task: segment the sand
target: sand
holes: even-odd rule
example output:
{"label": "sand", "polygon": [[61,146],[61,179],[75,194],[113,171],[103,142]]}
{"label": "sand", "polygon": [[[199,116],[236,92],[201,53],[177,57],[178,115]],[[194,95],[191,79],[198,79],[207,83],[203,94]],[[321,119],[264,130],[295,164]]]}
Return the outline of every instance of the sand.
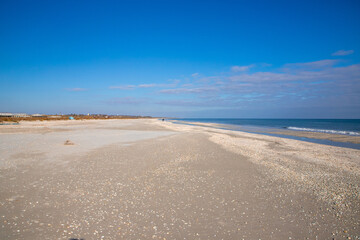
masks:
{"label": "sand", "polygon": [[304,239],[360,239],[360,151],[256,134],[217,129],[206,126],[189,126],[149,119],[134,120],[99,120],[44,122],[24,122],[17,126],[0,126],[0,223],[0,239]]}

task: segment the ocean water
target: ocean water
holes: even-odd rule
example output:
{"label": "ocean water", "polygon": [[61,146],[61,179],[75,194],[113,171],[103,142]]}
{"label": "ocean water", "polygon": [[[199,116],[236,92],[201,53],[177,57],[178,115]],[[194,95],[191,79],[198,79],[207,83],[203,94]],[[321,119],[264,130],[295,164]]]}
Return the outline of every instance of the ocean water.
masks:
{"label": "ocean water", "polygon": [[[212,118],[184,118],[180,119],[175,119],[174,123],[188,124],[192,124],[192,122],[209,123],[217,123],[223,125],[219,128],[226,129],[243,131],[253,133],[258,133],[267,135],[280,137],[304,141],[334,146],[350,148],[356,149],[360,149],[360,144],[358,144],[347,142],[337,142],[324,139],[318,139],[294,136],[281,134],[281,131],[287,130],[298,131],[306,131],[326,133],[333,134],[337,134],[360,137],[360,119],[234,119]],[[277,134],[270,133],[268,132],[280,132]]]}
{"label": "ocean water", "polygon": [[334,134],[339,134],[356,136],[360,136],[360,119],[236,119],[214,118],[185,118],[181,119],[176,119],[179,120],[189,122],[217,123],[222,124],[228,124],[240,126],[246,129],[247,128],[252,129],[256,128],[260,129],[281,130],[308,131],[315,132],[320,132]]}

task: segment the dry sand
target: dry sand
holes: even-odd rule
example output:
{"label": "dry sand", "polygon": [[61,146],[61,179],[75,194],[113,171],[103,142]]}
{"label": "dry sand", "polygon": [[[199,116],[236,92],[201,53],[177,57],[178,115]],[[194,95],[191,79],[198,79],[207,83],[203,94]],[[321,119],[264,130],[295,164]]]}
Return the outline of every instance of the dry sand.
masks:
{"label": "dry sand", "polygon": [[188,126],[148,119],[144,120],[100,120],[45,122],[26,122],[16,126],[0,126],[0,218],[1,224],[0,239],[201,239],[360,239],[360,151],[262,135],[216,129],[205,126]]}

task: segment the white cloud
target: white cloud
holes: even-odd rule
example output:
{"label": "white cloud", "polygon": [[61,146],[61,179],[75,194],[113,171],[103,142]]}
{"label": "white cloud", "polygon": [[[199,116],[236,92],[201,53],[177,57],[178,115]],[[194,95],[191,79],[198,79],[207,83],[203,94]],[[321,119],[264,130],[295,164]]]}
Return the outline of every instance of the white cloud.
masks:
{"label": "white cloud", "polygon": [[315,69],[326,68],[331,67],[339,63],[342,60],[332,59],[324,59],[326,60],[312,61],[314,62],[296,63],[292,63],[286,64],[284,65],[285,69],[288,68],[294,69],[295,68],[299,68],[303,69],[304,68],[311,69]]}
{"label": "white cloud", "polygon": [[202,86],[204,87],[190,88],[182,88],[168,89],[164,89],[159,91],[160,93],[173,94],[191,93],[199,93],[210,92],[217,91],[217,88],[212,86],[208,87],[209,86]]}
{"label": "white cloud", "polygon": [[158,86],[157,84],[141,84],[137,86],[140,88],[150,88]]}
{"label": "white cloud", "polygon": [[331,54],[333,55],[331,56],[344,56],[349,55],[354,53],[354,50],[340,50]]}
{"label": "white cloud", "polygon": [[195,77],[196,77],[200,74],[198,73],[194,73],[190,76]]}
{"label": "white cloud", "polygon": [[[210,98],[225,99],[232,99],[232,102],[256,102],[261,101],[271,103],[276,102],[280,104],[290,101],[297,104],[297,101],[313,101],[315,104],[317,100],[326,102],[326,99],[337,97],[340,102],[345,102],[350,98],[354,99],[350,102],[360,102],[359,91],[360,93],[360,64],[339,67],[335,65],[340,60],[329,60],[325,59],[320,61],[301,63],[285,64],[283,68],[271,70],[273,71],[248,73],[240,72],[237,74],[213,76],[206,79],[209,81],[198,81],[190,86],[183,86],[179,88],[165,89],[159,91],[159,93],[168,94],[191,94],[196,97],[195,99],[208,102]],[[181,103],[186,105],[186,102]]]}
{"label": "white cloud", "polygon": [[133,89],[137,86],[134,85],[124,85],[120,86],[111,86],[108,88],[113,89],[128,90]]}
{"label": "white cloud", "polygon": [[128,90],[138,88],[153,88],[158,87],[156,88],[169,87],[176,87],[179,83],[181,81],[177,80],[171,80],[170,83],[164,83],[166,84],[158,83],[143,84],[135,85],[127,85],[111,86],[108,88],[113,89]]}
{"label": "white cloud", "polygon": [[242,66],[233,66],[231,67],[231,71],[236,72],[242,72],[247,71],[251,68],[255,66],[254,64],[250,64],[252,65]]}
{"label": "white cloud", "polygon": [[89,89],[83,88],[68,88],[66,89],[67,91],[76,92],[86,91]]}
{"label": "white cloud", "polygon": [[173,87],[178,86],[176,85],[180,82],[178,80],[174,80],[174,81],[171,82],[173,83],[163,84],[152,83],[150,84],[143,84],[137,85],[137,87],[142,88],[151,88],[158,87],[156,88],[169,87]]}
{"label": "white cloud", "polygon": [[[229,72],[207,77],[205,76],[188,84],[182,84],[178,81],[163,83],[155,83],[135,85],[127,85],[126,88],[158,88],[156,92],[161,94],[172,95],[169,99],[155,102],[153,104],[184,106],[205,106],[210,108],[219,106],[224,107],[228,106],[230,107],[239,106],[282,105],[287,106],[293,104],[300,106],[305,102],[310,105],[313,104],[333,104],[348,104],[350,106],[360,101],[360,64],[347,65],[337,66],[343,60],[337,59],[325,59],[319,61],[285,64],[280,68],[263,71],[246,71],[254,65],[246,66],[234,66],[236,71]],[[109,103],[116,104],[146,104],[138,99],[122,98],[124,99],[114,99]],[[173,98],[183,98],[182,100]],[[258,63],[256,66],[261,67]]]}

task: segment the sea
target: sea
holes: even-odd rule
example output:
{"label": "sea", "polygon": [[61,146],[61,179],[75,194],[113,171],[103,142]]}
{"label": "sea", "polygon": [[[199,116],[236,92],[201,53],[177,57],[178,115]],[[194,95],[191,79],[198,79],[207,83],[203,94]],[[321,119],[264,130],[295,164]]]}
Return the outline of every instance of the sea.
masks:
{"label": "sea", "polygon": [[280,132],[284,130],[301,131],[315,132],[344,135],[360,137],[360,119],[250,119],[228,118],[180,118],[172,120],[176,123],[191,124],[195,122],[204,123],[214,123],[221,124],[221,128],[225,129],[236,130],[254,133],[259,133],[267,135],[276,136],[317,143],[336,146],[360,149],[360,144],[340,142],[336,142],[328,140],[301,137],[278,134],[271,134],[267,132]]}

